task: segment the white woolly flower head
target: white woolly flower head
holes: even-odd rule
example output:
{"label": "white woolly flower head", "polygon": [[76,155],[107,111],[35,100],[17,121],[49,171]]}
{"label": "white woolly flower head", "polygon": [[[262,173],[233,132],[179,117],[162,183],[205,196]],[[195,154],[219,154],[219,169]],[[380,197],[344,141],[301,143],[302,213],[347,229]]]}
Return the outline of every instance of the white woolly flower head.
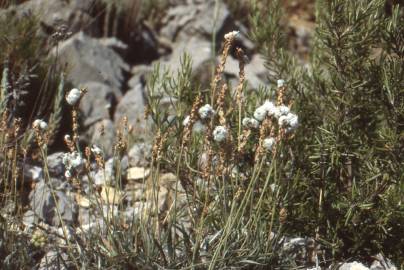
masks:
{"label": "white woolly flower head", "polygon": [[92,144],[91,151],[92,152],[96,155],[101,155],[102,153],[102,149],[98,147],[98,146],[94,144],[93,146]]}
{"label": "white woolly flower head", "polygon": [[277,82],[277,87],[280,88],[285,86],[285,80],[281,79],[278,79]]}
{"label": "white woolly flower head", "polygon": [[198,112],[201,119],[206,119],[210,118],[215,115],[215,110],[212,108],[210,104],[205,104],[205,105],[200,108],[199,108]]}
{"label": "white woolly flower head", "polygon": [[38,128],[38,129],[43,131],[47,129],[48,127],[47,123],[44,121],[40,119],[36,119],[33,123],[33,128]]}
{"label": "white woolly flower head", "polygon": [[290,111],[290,110],[287,106],[283,105],[281,105],[276,107],[273,115],[277,118],[281,117],[283,115],[287,115]]}
{"label": "white woolly flower head", "polygon": [[254,113],[254,118],[259,121],[263,121],[267,115],[267,111],[265,107],[263,106],[261,106],[257,108]]}
{"label": "white woolly flower head", "polygon": [[284,127],[286,127],[286,131],[289,132],[294,130],[298,127],[299,123],[298,120],[298,116],[292,113],[288,113],[287,115],[283,115],[279,117],[278,122],[279,126]]}
{"label": "white woolly flower head", "polygon": [[277,110],[277,108],[274,104],[273,102],[266,100],[262,105],[255,110],[254,114],[254,118],[258,120],[258,121],[262,121],[264,120],[266,116],[271,116],[275,114]]}
{"label": "white woolly flower head", "polygon": [[275,139],[271,137],[270,137],[263,139],[263,143],[262,145],[265,150],[270,151],[271,151],[275,143]]}
{"label": "white woolly flower head", "polygon": [[276,111],[276,107],[274,103],[270,101],[266,100],[268,101],[265,101],[263,105],[262,105],[265,109],[267,111],[267,115],[272,116],[274,115]]}
{"label": "white woolly flower head", "polygon": [[256,129],[258,128],[260,124],[257,120],[253,118],[245,117],[242,121],[242,125],[247,128],[251,128]]}
{"label": "white woolly flower head", "polygon": [[224,126],[216,126],[214,130],[213,131],[213,137],[216,142],[221,142],[225,140],[227,136],[228,132],[227,128]]}
{"label": "white woolly flower head", "polygon": [[224,35],[224,38],[227,39],[232,39],[236,38],[239,34],[241,32],[237,31],[234,31],[230,32]]}
{"label": "white woolly flower head", "polygon": [[78,152],[73,152],[71,153],[65,153],[63,156],[62,161],[68,171],[73,169],[79,172],[80,172],[83,167],[85,161]]}
{"label": "white woolly flower head", "polygon": [[79,100],[81,96],[81,91],[78,89],[76,88],[72,88],[68,94],[67,93],[66,99],[67,103],[72,106],[76,105]]}

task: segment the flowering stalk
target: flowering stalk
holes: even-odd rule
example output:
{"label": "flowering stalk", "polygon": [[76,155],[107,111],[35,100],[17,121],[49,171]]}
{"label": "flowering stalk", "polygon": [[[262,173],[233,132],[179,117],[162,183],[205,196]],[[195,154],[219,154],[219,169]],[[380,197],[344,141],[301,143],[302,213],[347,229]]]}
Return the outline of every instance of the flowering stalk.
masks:
{"label": "flowering stalk", "polygon": [[245,65],[244,56],[245,58],[244,52],[241,48],[237,48],[236,50],[236,54],[239,62],[239,81],[236,92],[236,100],[238,107],[238,118],[239,122],[238,135],[238,148],[240,148],[241,140],[241,121],[242,113],[243,97],[243,93],[242,93],[244,85],[245,79],[245,71],[244,69]]}
{"label": "flowering stalk", "polygon": [[224,70],[229,51],[235,39],[239,33],[238,31],[234,31],[228,33],[224,36],[225,40],[220,62],[216,69],[216,73],[211,85],[212,97],[212,103],[214,102],[218,85],[221,80]]}

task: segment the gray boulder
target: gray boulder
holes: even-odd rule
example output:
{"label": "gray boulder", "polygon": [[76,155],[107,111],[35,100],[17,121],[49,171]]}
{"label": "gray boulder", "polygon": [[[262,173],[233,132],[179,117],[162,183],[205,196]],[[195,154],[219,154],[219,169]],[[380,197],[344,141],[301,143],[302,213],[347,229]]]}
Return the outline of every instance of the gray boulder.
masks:
{"label": "gray boulder", "polygon": [[47,159],[47,163],[49,171],[51,175],[58,178],[64,176],[65,168],[65,167],[63,163],[63,159],[64,153],[62,152],[58,152],[48,155]]}
{"label": "gray boulder", "polygon": [[[52,225],[58,226],[62,224],[61,223],[57,211],[59,212],[61,217],[65,224],[74,224],[77,219],[78,208],[73,196],[67,194],[64,189],[65,184],[57,180],[51,179],[50,183],[46,183],[43,181],[39,182],[31,192],[29,196],[30,204],[31,208],[35,214],[47,224]],[[53,191],[54,197],[52,194]]]}
{"label": "gray boulder", "polygon": [[83,97],[80,102],[80,111],[82,115],[84,126],[87,127],[101,120],[110,119],[112,110],[115,104],[117,99],[121,97],[120,91],[106,84],[98,82],[88,82],[80,85],[80,87],[84,87],[87,89],[87,93]]}
{"label": "gray boulder", "polygon": [[215,1],[211,0],[206,1],[196,2],[181,5],[181,4],[175,6],[169,9],[163,21],[161,32],[162,36],[171,40],[172,41],[185,40],[193,36],[199,36],[210,39],[214,33],[221,35],[234,26],[234,22],[231,16],[230,12],[225,4],[219,1],[217,10],[218,12],[216,17],[214,20],[215,14]]}
{"label": "gray boulder", "polygon": [[21,4],[16,6],[10,6],[8,11],[14,11],[16,16],[23,16],[30,13],[34,14],[39,20],[43,27],[44,33],[51,34],[61,26],[67,27],[67,31],[75,33],[81,30],[94,34],[97,33],[97,27],[91,15],[95,0],[80,1],[76,0],[74,1],[52,0],[53,1],[45,0],[32,0],[30,1],[25,1]]}
{"label": "gray boulder", "polygon": [[[67,79],[75,86],[92,81],[107,84],[113,89],[122,89],[124,81],[124,72],[129,72],[129,67],[115,51],[108,46],[105,46],[100,40],[89,37],[82,32],[80,32],[60,44],[58,50],[59,59],[62,66],[67,65],[68,69]],[[54,50],[54,54],[56,54],[56,50]]]}
{"label": "gray boulder", "polygon": [[145,90],[142,84],[138,84],[126,93],[120,101],[117,107],[114,117],[116,128],[118,128],[122,120],[125,115],[128,119],[128,123],[133,126],[134,134],[139,135],[141,138],[147,127],[147,122],[144,118],[144,114],[146,103],[145,94]]}

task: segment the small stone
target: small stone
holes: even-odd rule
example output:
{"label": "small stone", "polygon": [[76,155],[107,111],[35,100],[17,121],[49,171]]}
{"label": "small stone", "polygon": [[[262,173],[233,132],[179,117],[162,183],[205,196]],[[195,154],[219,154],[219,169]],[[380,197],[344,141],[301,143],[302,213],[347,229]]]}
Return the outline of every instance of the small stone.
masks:
{"label": "small stone", "polygon": [[129,161],[130,166],[143,167],[145,167],[149,165],[151,157],[152,146],[150,144],[142,142],[143,143],[138,143],[133,145],[129,151],[128,155]]}
{"label": "small stone", "polygon": [[69,256],[65,253],[60,253],[60,250],[56,251],[57,250],[49,250],[45,255],[40,262],[38,270],[65,270],[70,269],[71,265],[72,267],[72,263],[69,259]]}
{"label": "small stone", "polygon": [[123,192],[112,187],[107,186],[103,186],[100,194],[101,198],[104,203],[111,204],[117,204],[121,203],[124,197],[124,196]]}
{"label": "small stone", "polygon": [[[36,215],[43,220],[48,224],[53,225],[60,225],[59,214],[65,223],[70,224],[76,223],[77,215],[77,205],[72,197],[64,191],[58,190],[62,183],[55,179],[50,179],[50,183],[46,183],[43,181],[39,182],[31,192],[29,196],[31,208]],[[59,213],[58,215],[57,210]]]}
{"label": "small stone", "polygon": [[27,179],[36,183],[41,181],[43,178],[43,170],[41,167],[29,165],[30,164],[24,164],[24,169],[23,171],[25,180],[27,180]]}
{"label": "small stone", "polygon": [[342,270],[368,270],[370,269],[362,264],[362,263],[354,261],[355,262],[345,263],[343,264],[337,269]]}
{"label": "small stone", "polygon": [[77,204],[81,207],[88,208],[92,205],[91,204],[90,200],[86,197],[83,196],[79,194],[78,194],[75,196]]}
{"label": "small stone", "polygon": [[148,177],[150,173],[150,169],[142,167],[131,167],[133,168],[129,168],[127,172],[127,179],[130,180],[142,180]]}
{"label": "small stone", "polygon": [[56,234],[59,236],[59,242],[61,243],[65,243],[67,239],[67,241],[68,241],[72,240],[74,232],[72,228],[73,227],[67,226],[63,226],[65,227],[61,227],[57,228]]}

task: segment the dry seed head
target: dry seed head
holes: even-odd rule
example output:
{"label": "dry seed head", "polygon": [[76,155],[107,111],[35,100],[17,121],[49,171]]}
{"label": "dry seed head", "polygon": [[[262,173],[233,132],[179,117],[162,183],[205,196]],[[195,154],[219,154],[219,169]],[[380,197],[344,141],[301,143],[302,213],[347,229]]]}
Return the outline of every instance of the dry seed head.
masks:
{"label": "dry seed head", "polygon": [[19,131],[20,133],[22,123],[22,119],[20,118],[16,118],[14,121],[14,137],[18,137]]}
{"label": "dry seed head", "polygon": [[212,165],[212,159],[214,155],[213,153],[212,146],[211,142],[213,141],[212,134],[212,129],[211,125],[208,125],[207,128],[204,139],[204,144],[206,149],[206,162],[204,162],[205,166],[203,168],[203,178],[208,181],[209,181],[211,173]]}
{"label": "dry seed head", "polygon": [[202,103],[202,99],[200,95],[198,95],[195,100],[192,106],[188,121],[186,121],[182,141],[183,145],[187,145],[190,139],[192,133],[193,127],[193,126],[198,119],[199,109]]}
{"label": "dry seed head", "polygon": [[288,215],[287,210],[285,208],[281,208],[279,214],[279,221],[282,225],[283,224],[286,222]]}
{"label": "dry seed head", "polygon": [[227,84],[223,84],[217,100],[217,109],[219,117],[219,123],[222,125],[226,125],[225,113],[224,109],[225,103],[225,98],[228,87]]}
{"label": "dry seed head", "polygon": [[256,151],[256,160],[257,160],[264,154],[266,150],[264,147],[264,141],[267,135],[272,129],[272,123],[270,119],[271,118],[265,118],[261,125],[259,133],[259,140],[258,145]]}
{"label": "dry seed head", "polygon": [[3,131],[7,130],[7,124],[8,120],[7,122],[9,116],[9,112],[7,108],[6,108],[2,114],[1,125],[1,130]]}
{"label": "dry seed head", "polygon": [[117,141],[115,145],[115,149],[118,153],[122,154],[125,150],[127,145],[123,137],[123,134],[121,130],[118,130],[117,133]]}
{"label": "dry seed head", "polygon": [[240,144],[239,144],[237,149],[238,153],[243,153],[244,151],[244,149],[248,142],[248,140],[251,134],[251,130],[249,129],[245,129],[240,136],[241,138],[239,140]]}
{"label": "dry seed head", "polygon": [[241,106],[242,104],[243,99],[242,98],[242,92],[245,80],[245,73],[244,69],[245,65],[245,57],[244,52],[241,48],[237,48],[236,50],[236,54],[239,61],[239,81],[236,92],[236,100],[238,105]]}
{"label": "dry seed head", "polygon": [[278,89],[277,102],[277,106],[278,106],[282,105],[284,101],[284,97],[286,90],[286,86],[284,80],[278,80]]}
{"label": "dry seed head", "polygon": [[91,151],[89,147],[87,145],[85,148],[85,154],[86,158],[85,167],[88,172],[90,171],[90,165]]}
{"label": "dry seed head", "polygon": [[78,122],[78,111],[76,107],[73,107],[72,112],[72,122],[73,140],[76,144],[77,143],[79,139],[78,131],[79,127]]}
{"label": "dry seed head", "polygon": [[225,40],[223,49],[219,65],[217,66],[215,76],[213,81],[211,85],[212,97],[214,101],[216,97],[215,97],[218,85],[221,80],[224,70],[229,51],[238,33],[237,31],[232,31],[234,32],[227,33],[225,36]]}
{"label": "dry seed head", "polygon": [[155,162],[161,159],[162,155],[162,151],[163,147],[166,142],[168,138],[170,133],[173,132],[174,128],[173,126],[172,128],[169,128],[162,136],[160,131],[158,131],[154,144],[152,148],[152,156]]}

